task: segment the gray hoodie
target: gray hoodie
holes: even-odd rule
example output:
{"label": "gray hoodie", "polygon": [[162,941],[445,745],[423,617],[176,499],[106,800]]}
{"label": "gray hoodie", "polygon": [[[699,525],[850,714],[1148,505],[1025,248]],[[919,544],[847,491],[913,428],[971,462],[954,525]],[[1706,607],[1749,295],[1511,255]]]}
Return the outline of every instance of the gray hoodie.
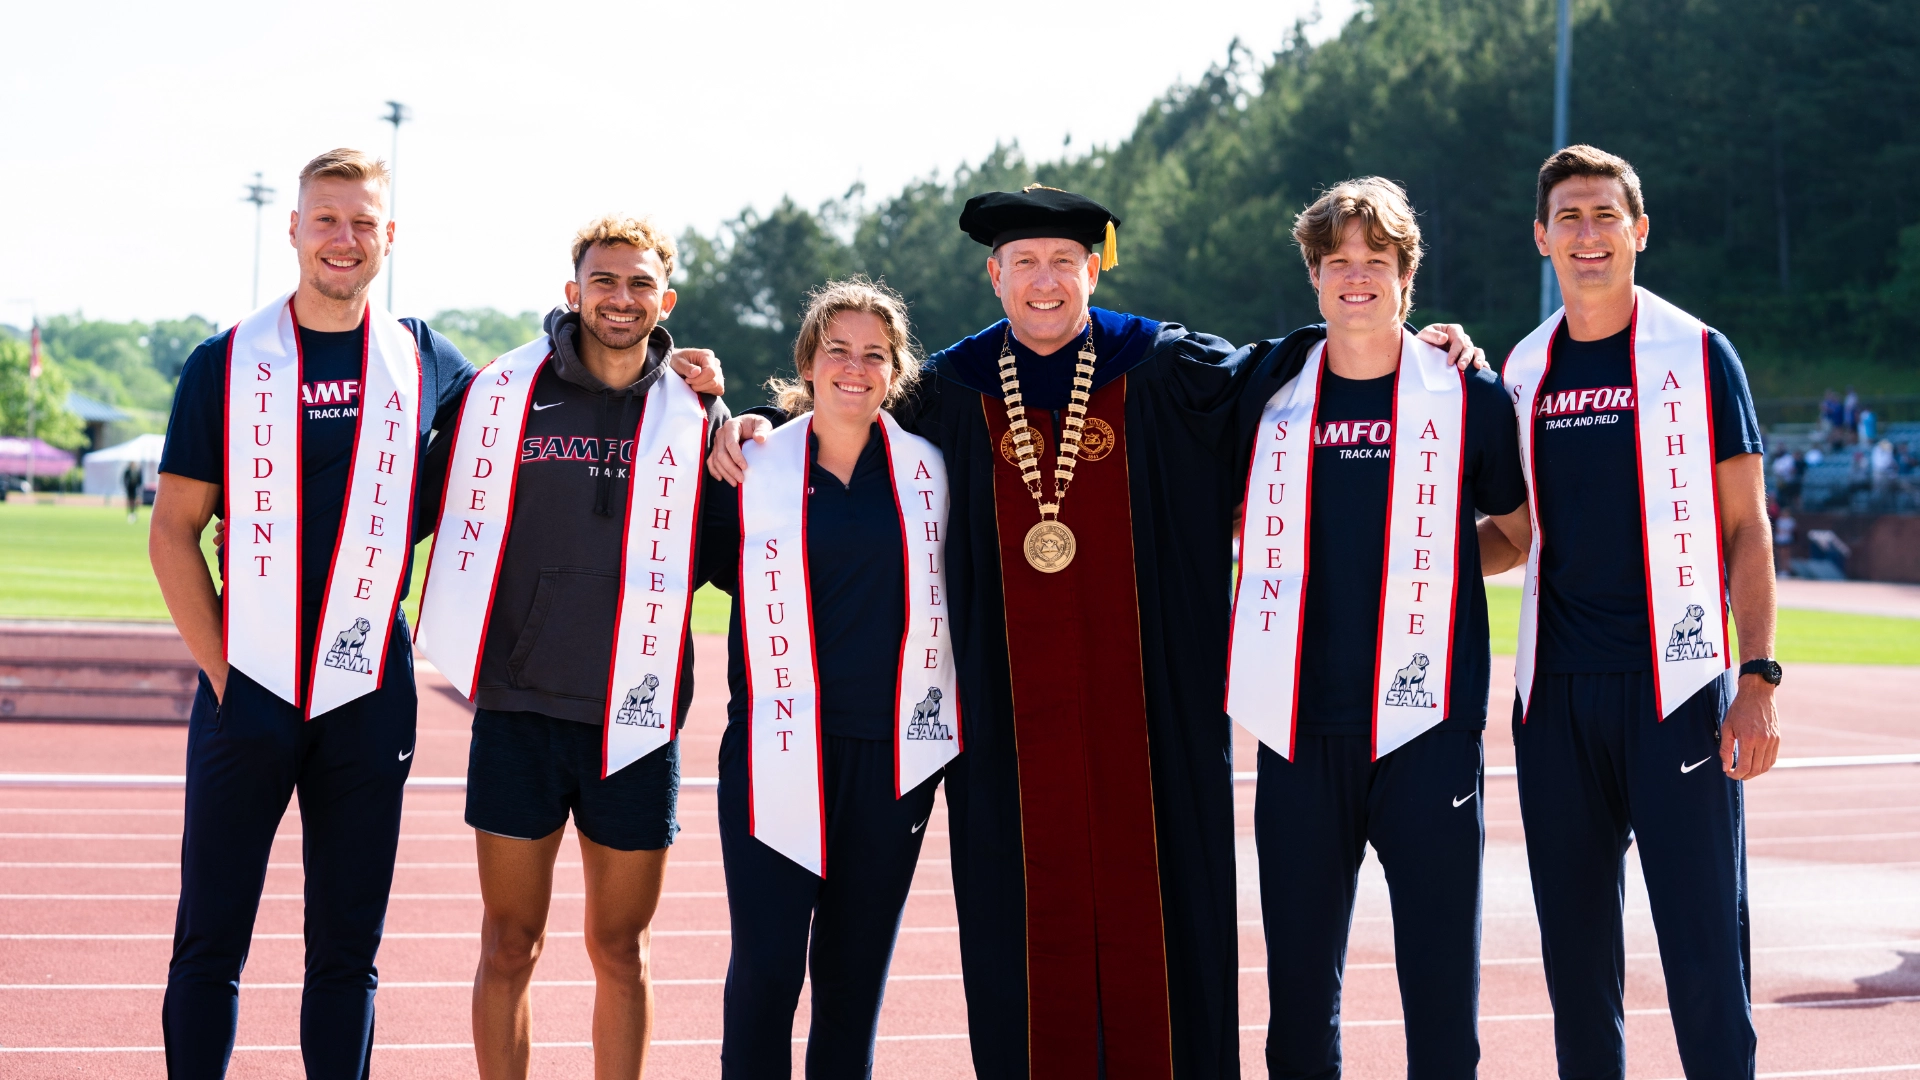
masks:
{"label": "gray hoodie", "polygon": [[[558,307],[544,321],[555,350],[534,388],[521,448],[513,512],[478,678],[477,705],[496,711],[530,711],[596,725],[603,722],[612,648],[631,457],[648,390],[661,375],[673,343],[664,326],[653,329],[642,377],[632,386],[613,390],[598,380],[580,360],[576,342],[583,331],[578,315]],[[692,652],[686,649],[677,715],[681,719],[691,699]],[[729,415],[723,402],[703,395],[714,430]]]}

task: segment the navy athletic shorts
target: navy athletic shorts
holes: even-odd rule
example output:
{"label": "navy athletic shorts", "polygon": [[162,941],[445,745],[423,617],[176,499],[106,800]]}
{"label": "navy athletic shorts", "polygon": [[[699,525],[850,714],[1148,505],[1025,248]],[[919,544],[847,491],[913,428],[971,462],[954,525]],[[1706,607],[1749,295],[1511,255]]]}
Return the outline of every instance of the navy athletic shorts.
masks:
{"label": "navy athletic shorts", "polygon": [[677,739],[602,780],[602,727],[532,712],[503,712],[480,708],[475,712],[469,761],[465,821],[475,829],[509,838],[535,840],[549,835],[564,825],[571,810],[578,831],[597,844],[622,851],[661,849],[670,845],[677,833],[676,806],[679,781],[679,743]]}

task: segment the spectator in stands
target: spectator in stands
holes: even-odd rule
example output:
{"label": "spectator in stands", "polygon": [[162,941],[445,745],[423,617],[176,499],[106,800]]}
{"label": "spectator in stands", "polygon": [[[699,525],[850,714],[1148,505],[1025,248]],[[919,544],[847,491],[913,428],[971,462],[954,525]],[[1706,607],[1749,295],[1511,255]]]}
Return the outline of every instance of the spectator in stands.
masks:
{"label": "spectator in stands", "polygon": [[127,521],[132,524],[137,521],[137,511],[140,504],[143,484],[142,466],[138,461],[129,461],[123,471],[122,482],[125,493],[127,508]]}
{"label": "spectator in stands", "polygon": [[1799,459],[1793,451],[1789,449],[1781,452],[1775,459],[1772,466],[1779,500],[1783,506],[1793,503],[1798,497],[1801,488]]}
{"label": "spectator in stands", "polygon": [[1873,494],[1876,499],[1891,496],[1896,480],[1898,463],[1891,440],[1882,439],[1873,445],[1869,458],[1869,464]]}
{"label": "spectator in stands", "polygon": [[1878,436],[1877,427],[1877,417],[1874,411],[1870,409],[1864,409],[1859,413],[1856,425],[1856,430],[1861,444],[1872,444]]}
{"label": "spectator in stands", "polygon": [[1818,417],[1818,439],[1824,442],[1837,438],[1837,430],[1844,426],[1844,406],[1837,392],[1830,387],[1824,393]]}
{"label": "spectator in stands", "polygon": [[1849,431],[1857,434],[1860,415],[1860,399],[1854,387],[1849,386],[1842,406],[1842,418],[1841,425]]}

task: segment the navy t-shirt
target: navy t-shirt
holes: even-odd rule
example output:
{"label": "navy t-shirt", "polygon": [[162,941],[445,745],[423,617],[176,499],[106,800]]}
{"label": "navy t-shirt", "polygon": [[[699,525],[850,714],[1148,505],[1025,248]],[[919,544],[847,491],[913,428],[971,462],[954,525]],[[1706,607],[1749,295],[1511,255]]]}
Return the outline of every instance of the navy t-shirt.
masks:
{"label": "navy t-shirt", "polygon": [[[1370,734],[1391,472],[1392,432],[1397,374],[1366,380],[1349,380],[1323,368],[1315,418],[1309,555],[1304,617],[1310,632],[1303,634],[1297,729],[1304,734],[1364,736]],[[1450,654],[1450,696],[1443,728],[1478,729],[1485,725],[1490,671],[1488,618],[1476,531],[1476,512],[1502,516],[1524,505],[1526,492],[1511,404],[1496,375],[1479,369],[1466,378],[1467,401],[1456,568],[1456,606]]]}
{"label": "navy t-shirt", "polygon": [[[809,434],[809,490],[806,519],[808,595],[811,602],[822,733],[829,736],[892,742],[895,736],[896,681],[905,626],[904,538],[882,434],[875,423],[848,485],[814,462],[818,441]],[[702,567],[716,585],[735,594],[729,633],[730,724],[747,720],[747,692],[737,581],[740,539],[737,489],[711,478],[703,500]]]}
{"label": "navy t-shirt", "polygon": [[[303,483],[301,545],[303,635],[301,656],[310,655],[345,501],[357,420],[365,349],[363,328],[331,333],[300,327],[302,395],[301,458]],[[159,470],[217,485],[225,480],[225,403],[230,329],[200,344],[188,358],[178,383]],[[452,430],[462,393],[475,371],[456,347],[417,318],[401,320],[419,343],[422,383],[418,462],[424,466],[427,435],[434,430]],[[403,570],[401,596],[406,597],[412,571],[409,563]]]}
{"label": "navy t-shirt", "polygon": [[[1630,328],[1607,338],[1586,342],[1571,340],[1563,323],[1550,345],[1550,365],[1539,392],[1533,431],[1536,507],[1542,538],[1537,670],[1548,674],[1650,671],[1652,667],[1632,369]],[[1716,461],[1763,451],[1762,435],[1741,361],[1727,338],[1709,330],[1707,350]]]}

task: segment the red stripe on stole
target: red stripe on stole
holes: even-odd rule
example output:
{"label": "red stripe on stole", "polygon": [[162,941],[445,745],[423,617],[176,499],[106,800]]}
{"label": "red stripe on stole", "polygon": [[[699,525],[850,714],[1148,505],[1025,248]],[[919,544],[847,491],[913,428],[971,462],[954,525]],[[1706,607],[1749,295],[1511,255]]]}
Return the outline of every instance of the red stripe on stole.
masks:
{"label": "red stripe on stole", "polygon": [[[1029,1072],[1036,1077],[1093,1080],[1097,1066],[1096,1029],[1104,1031],[1107,1074],[1115,1080],[1171,1077],[1171,1029],[1129,493],[1125,420],[1125,376],[1093,393],[1088,414],[1112,425],[1116,446],[1099,461],[1080,460],[1061,517],[1079,544],[1073,563],[1056,574],[1042,574],[1026,562],[1023,543],[1039,512],[1016,467],[995,451],[994,482],[1019,775],[1026,896]],[[992,448],[1009,429],[1002,402],[982,398]],[[1050,492],[1055,465],[1051,456],[1040,464]]]}

